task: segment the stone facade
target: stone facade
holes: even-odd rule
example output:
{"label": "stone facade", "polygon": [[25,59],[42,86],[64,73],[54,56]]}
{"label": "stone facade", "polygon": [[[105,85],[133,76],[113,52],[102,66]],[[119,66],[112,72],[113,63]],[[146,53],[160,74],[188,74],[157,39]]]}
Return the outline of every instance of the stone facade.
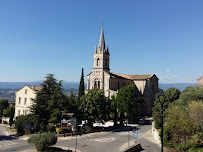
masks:
{"label": "stone facade", "polygon": [[203,76],[197,79],[197,85],[200,86],[198,85],[203,85]]}
{"label": "stone facade", "polygon": [[30,113],[30,109],[29,108],[33,105],[34,101],[34,100],[36,97],[37,90],[38,91],[43,87],[39,86],[24,86],[24,87],[17,91],[16,93],[15,110],[15,117],[19,116],[20,115],[26,115]]}
{"label": "stone facade", "polygon": [[137,87],[139,91],[138,95],[143,96],[143,98],[145,103],[141,113],[144,115],[151,115],[151,109],[152,109],[155,97],[155,94],[158,93],[158,79],[156,75],[155,74],[141,75],[131,75],[115,73],[110,72],[110,61],[109,63],[110,56],[108,47],[106,48],[104,37],[103,25],[102,27],[99,44],[98,49],[96,46],[95,48],[92,71],[91,73],[87,75],[87,90],[92,89],[98,88],[104,91],[105,96],[110,97],[113,95],[116,95],[119,89],[130,84],[132,82],[134,82]]}

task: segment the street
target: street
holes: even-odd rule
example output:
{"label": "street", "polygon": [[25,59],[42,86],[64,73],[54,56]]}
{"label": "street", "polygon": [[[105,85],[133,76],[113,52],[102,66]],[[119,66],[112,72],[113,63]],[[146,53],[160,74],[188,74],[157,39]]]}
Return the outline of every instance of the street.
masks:
{"label": "street", "polygon": [[[138,133],[139,131],[139,136],[135,138],[132,130],[133,126],[130,126],[117,129],[111,132],[100,132],[96,133],[86,134],[79,136],[77,136],[77,149],[82,152],[118,152],[126,150],[126,149],[134,144],[135,145],[139,143],[141,144],[143,150],[141,151],[146,152],[155,152],[160,151],[160,146],[157,144],[151,141],[146,137],[149,136],[151,137],[151,125],[138,125],[136,126]],[[1,152],[6,151],[28,151],[35,148],[33,144],[27,144],[27,143],[26,139],[13,137],[11,136],[1,136],[0,145],[0,150]],[[58,138],[58,140],[55,146],[56,147],[66,147],[67,150],[70,147],[74,149],[76,145],[76,136],[70,137],[71,136],[67,137],[62,137]]]}

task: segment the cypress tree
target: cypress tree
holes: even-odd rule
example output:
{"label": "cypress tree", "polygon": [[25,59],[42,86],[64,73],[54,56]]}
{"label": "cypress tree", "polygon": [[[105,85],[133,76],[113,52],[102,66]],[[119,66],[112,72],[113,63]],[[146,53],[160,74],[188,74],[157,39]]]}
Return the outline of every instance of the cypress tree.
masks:
{"label": "cypress tree", "polygon": [[85,94],[84,91],[85,91],[84,88],[84,76],[83,67],[82,70],[80,82],[78,94],[78,102],[80,102],[80,97],[84,95]]}

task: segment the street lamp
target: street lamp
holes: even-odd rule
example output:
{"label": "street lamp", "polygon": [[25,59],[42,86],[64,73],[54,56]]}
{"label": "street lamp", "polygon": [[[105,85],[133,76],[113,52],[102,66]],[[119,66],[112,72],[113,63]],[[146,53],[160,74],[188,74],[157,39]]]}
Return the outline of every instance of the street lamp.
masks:
{"label": "street lamp", "polygon": [[[161,128],[162,137],[161,140],[161,152],[163,152],[163,105],[164,101],[162,102],[159,100],[161,104],[161,125],[162,123]],[[160,96],[158,97],[162,96],[164,98],[166,96],[164,92],[162,91],[164,90],[161,90],[158,95]]]}

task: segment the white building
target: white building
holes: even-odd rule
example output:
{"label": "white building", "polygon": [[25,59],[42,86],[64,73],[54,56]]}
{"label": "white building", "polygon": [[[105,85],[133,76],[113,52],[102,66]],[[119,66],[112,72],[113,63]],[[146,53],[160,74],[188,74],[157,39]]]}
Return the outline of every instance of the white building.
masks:
{"label": "white building", "polygon": [[16,92],[15,109],[15,118],[20,115],[26,115],[30,113],[30,109],[29,109],[34,102],[34,100],[36,97],[37,90],[38,91],[43,87],[39,86],[26,86],[28,85],[25,86]]}

